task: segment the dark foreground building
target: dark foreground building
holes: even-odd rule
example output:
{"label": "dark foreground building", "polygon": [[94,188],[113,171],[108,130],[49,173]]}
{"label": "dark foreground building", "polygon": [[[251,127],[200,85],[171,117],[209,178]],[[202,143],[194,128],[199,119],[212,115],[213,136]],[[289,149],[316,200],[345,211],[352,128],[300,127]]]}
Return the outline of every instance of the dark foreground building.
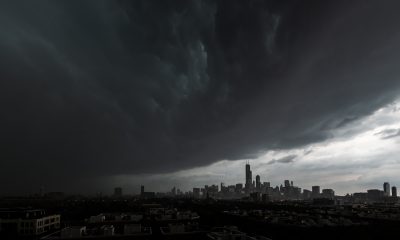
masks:
{"label": "dark foreground building", "polygon": [[38,236],[46,233],[60,228],[60,215],[56,214],[47,214],[45,210],[41,209],[17,208],[11,209],[0,209],[0,236],[5,237],[13,237],[11,236],[20,237],[24,236],[29,237]]}

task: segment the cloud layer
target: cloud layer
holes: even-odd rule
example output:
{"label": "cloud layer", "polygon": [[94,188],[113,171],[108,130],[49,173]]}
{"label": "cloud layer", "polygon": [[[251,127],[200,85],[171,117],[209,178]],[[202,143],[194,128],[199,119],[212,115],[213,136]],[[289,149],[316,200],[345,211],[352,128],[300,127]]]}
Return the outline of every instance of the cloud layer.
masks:
{"label": "cloud layer", "polygon": [[[53,188],[76,190],[88,179],[128,174],[163,173],[207,165],[223,159],[233,160],[257,157],[269,150],[290,149],[331,138],[331,132],[367,115],[398,96],[400,71],[398,67],[400,53],[397,8],[400,3],[380,4],[375,1],[358,2],[336,1],[329,4],[318,1],[208,1],[144,1],[17,1],[0,3],[0,105],[2,112],[0,120],[0,140],[1,146],[0,179],[6,192],[36,190],[41,185],[49,185]],[[15,182],[15,176],[22,176]]]}
{"label": "cloud layer", "polygon": [[[270,182],[272,186],[279,186],[285,180],[292,180],[296,186],[311,190],[311,186],[318,185],[322,188],[333,188],[337,194],[342,195],[349,193],[365,191],[369,189],[382,189],[383,182],[390,182],[391,186],[400,186],[400,177],[398,173],[400,166],[399,156],[400,152],[400,138],[382,138],[382,134],[400,128],[400,100],[399,100],[375,111],[372,115],[355,121],[339,129],[332,130],[331,134],[333,137],[324,141],[288,150],[281,150],[269,151],[257,158],[250,161],[253,176],[260,175],[262,182]],[[140,183],[145,183],[151,191],[164,191],[174,186],[188,191],[194,186],[199,187],[223,182],[227,185],[245,182],[245,163],[250,160],[245,159],[240,161],[219,161],[209,166],[202,167],[165,174],[137,175],[133,176],[125,175],[118,176],[107,182],[120,185],[132,192],[138,192]],[[110,190],[112,185],[107,185]]]}

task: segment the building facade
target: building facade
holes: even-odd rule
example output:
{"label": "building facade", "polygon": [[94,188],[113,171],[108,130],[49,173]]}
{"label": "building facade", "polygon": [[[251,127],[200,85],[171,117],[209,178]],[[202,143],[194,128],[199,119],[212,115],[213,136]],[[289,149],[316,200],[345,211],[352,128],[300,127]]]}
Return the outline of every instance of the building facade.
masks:
{"label": "building facade", "polygon": [[247,193],[249,193],[251,190],[253,185],[252,182],[252,171],[250,169],[250,164],[247,163],[245,167],[245,188]]}
{"label": "building facade", "polygon": [[384,182],[383,187],[384,191],[384,195],[385,197],[389,197],[390,195],[390,184],[388,182]]}
{"label": "building facade", "polygon": [[0,209],[0,234],[3,235],[33,236],[38,235],[55,230],[60,228],[60,215],[56,214],[52,215],[48,215],[44,210],[40,209]]}

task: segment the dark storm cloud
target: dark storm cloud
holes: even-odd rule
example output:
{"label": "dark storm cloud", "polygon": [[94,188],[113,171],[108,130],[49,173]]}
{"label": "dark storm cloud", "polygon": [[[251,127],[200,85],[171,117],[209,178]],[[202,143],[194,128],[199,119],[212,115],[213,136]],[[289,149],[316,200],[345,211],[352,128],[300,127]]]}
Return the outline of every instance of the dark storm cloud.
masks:
{"label": "dark storm cloud", "polygon": [[313,150],[309,150],[305,149],[303,152],[303,156],[309,155],[309,154],[313,152]]}
{"label": "dark storm cloud", "polygon": [[289,155],[284,157],[283,157],[279,159],[274,159],[268,162],[268,166],[269,165],[276,163],[290,163],[294,162],[294,161],[297,156],[298,155]]}
{"label": "dark storm cloud", "polygon": [[[72,188],[78,188],[78,182],[84,177],[98,177],[120,174],[165,172],[208,164],[221,159],[236,159],[252,157],[265,150],[290,148],[327,139],[330,131],[368,114],[396,97],[399,89],[400,58],[398,2],[363,1],[359,2],[335,1],[144,1],[5,1],[0,3],[0,96],[1,182],[9,188],[26,186],[28,179],[33,187],[51,181],[54,186],[68,185]],[[14,184],[10,184],[14,176],[25,176]]]}
{"label": "dark storm cloud", "polygon": [[387,129],[383,130],[375,134],[376,135],[382,136],[380,137],[383,139],[388,139],[400,136],[400,129]]}

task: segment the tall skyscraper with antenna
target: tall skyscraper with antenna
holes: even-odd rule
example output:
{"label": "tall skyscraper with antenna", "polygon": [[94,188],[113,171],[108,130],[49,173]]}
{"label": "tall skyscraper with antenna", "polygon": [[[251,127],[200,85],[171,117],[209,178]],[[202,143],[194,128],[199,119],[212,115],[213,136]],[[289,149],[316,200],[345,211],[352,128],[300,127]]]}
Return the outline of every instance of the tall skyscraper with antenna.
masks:
{"label": "tall skyscraper with antenna", "polygon": [[245,168],[245,179],[246,177],[245,186],[246,192],[249,193],[251,191],[252,187],[252,171],[250,170],[250,166],[249,162],[247,162]]}

